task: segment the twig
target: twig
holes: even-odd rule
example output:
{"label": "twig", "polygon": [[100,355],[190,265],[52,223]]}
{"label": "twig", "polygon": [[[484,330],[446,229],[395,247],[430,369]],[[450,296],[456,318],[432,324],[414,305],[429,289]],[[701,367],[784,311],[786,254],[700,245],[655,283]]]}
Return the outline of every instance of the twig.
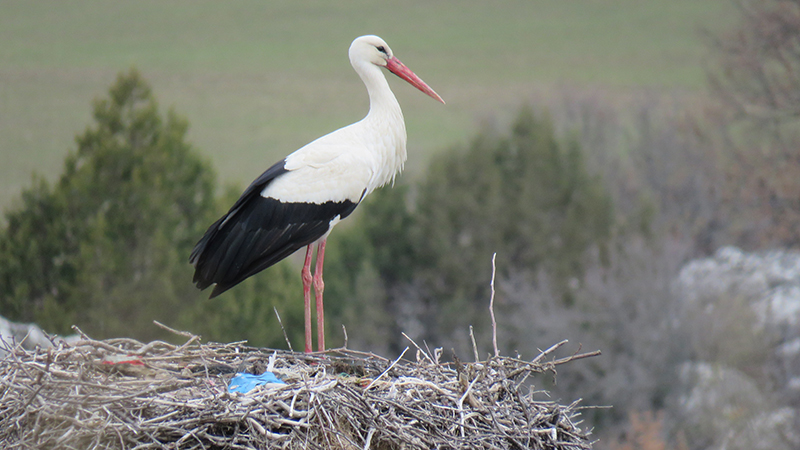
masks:
{"label": "twig", "polygon": [[434,360],[430,357],[430,355],[420,348],[420,346],[416,344],[416,342],[412,339],[405,333],[401,331],[401,335],[411,342],[417,349],[419,353],[421,353],[431,364],[435,364]]}
{"label": "twig", "polygon": [[562,346],[568,343],[569,341],[565,339],[556,344],[553,345],[546,350],[541,352],[538,356],[531,361],[531,363],[536,364],[538,363],[546,356]]}
{"label": "twig", "polygon": [[382,377],[388,373],[400,360],[408,349],[408,347],[406,347],[397,359],[392,362],[388,368],[382,372],[379,376],[372,380],[372,382],[363,390],[367,391]]}
{"label": "twig", "polygon": [[367,435],[363,449],[364,450],[369,450],[371,441],[375,432],[375,428],[370,428]]}
{"label": "twig", "polygon": [[479,362],[480,360],[479,354],[474,334],[473,326],[471,324],[469,327],[469,333],[473,349],[474,354],[475,362]]}
{"label": "twig", "polygon": [[273,307],[276,316],[284,336],[285,341],[290,351],[293,351],[293,349],[290,341],[283,324],[280,316],[276,307]]}
{"label": "twig", "polygon": [[71,327],[74,331],[80,335],[82,339],[89,340],[91,339],[76,325],[72,325]]}
{"label": "twig", "polygon": [[158,320],[153,320],[154,324],[159,327],[174,334],[189,338],[196,338],[197,336],[192,333],[184,331],[179,331],[157,321]]}
{"label": "twig", "polygon": [[557,365],[564,364],[572,361],[601,355],[601,350],[597,350],[585,353],[577,354],[552,361],[552,364]]}
{"label": "twig", "polygon": [[490,314],[492,325],[492,339],[494,352],[494,356],[498,358],[499,354],[497,340],[497,325],[494,312],[495,283],[496,267],[496,257],[497,253],[495,252],[492,257],[492,273],[490,285],[491,289],[490,306]]}
{"label": "twig", "polygon": [[464,437],[465,418],[463,408],[463,403],[465,398],[470,394],[473,387],[478,380],[478,377],[475,377],[470,383],[467,388],[463,394],[459,399],[457,404],[459,412],[460,417],[460,421],[459,425],[460,425],[461,436]]}

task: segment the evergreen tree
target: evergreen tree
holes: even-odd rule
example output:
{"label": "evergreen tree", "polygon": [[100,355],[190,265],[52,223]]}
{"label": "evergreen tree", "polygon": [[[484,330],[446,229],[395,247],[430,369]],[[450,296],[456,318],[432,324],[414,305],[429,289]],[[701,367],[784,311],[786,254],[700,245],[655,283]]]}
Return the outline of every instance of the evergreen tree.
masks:
{"label": "evergreen tree", "polygon": [[480,133],[467,148],[454,148],[434,158],[425,177],[409,198],[402,189],[382,190],[374,194],[362,212],[359,231],[370,242],[369,264],[380,276],[385,294],[375,300],[384,303],[382,308],[371,308],[396,316],[394,335],[419,325],[426,337],[443,344],[455,330],[466,331],[471,323],[484,330],[488,303],[492,253],[498,252],[498,277],[525,273],[533,284],[539,271],[545,272],[567,308],[575,302],[572,285],[582,277],[586,252],[593,248],[603,249],[611,234],[613,215],[612,201],[598,177],[591,175],[585,166],[581,149],[574,140],[559,142],[549,118],[536,116],[530,108],[522,108],[507,137],[491,131]]}
{"label": "evergreen tree", "polygon": [[561,293],[567,305],[573,301],[569,287],[570,279],[581,279],[585,252],[594,245],[603,243],[609,238],[613,217],[611,202],[599,179],[587,173],[580,147],[575,141],[558,142],[550,119],[536,117],[530,108],[522,108],[507,138],[486,133],[480,136],[464,151],[455,150],[442,155],[434,161],[420,191],[415,214],[419,223],[415,231],[420,263],[431,268],[425,272],[432,302],[447,299],[439,319],[449,316],[458,317],[454,326],[465,329],[470,323],[484,323],[491,273],[491,256],[498,252],[498,273],[502,278],[512,271],[530,273],[533,281],[538,271],[545,271],[553,277],[555,290]]}
{"label": "evergreen tree", "polygon": [[119,75],[106,98],[94,103],[94,124],[76,139],[78,148],[67,156],[61,178],[52,186],[40,177],[35,178],[33,186],[23,191],[21,202],[6,213],[7,228],[0,232],[0,306],[2,313],[15,320],[34,321],[52,332],[65,333],[73,323],[98,336],[133,335],[144,338],[158,331],[150,321],[157,319],[173,324],[183,308],[200,298],[191,283],[191,268],[186,262],[187,256],[214,214],[214,175],[207,161],[200,157],[185,140],[187,122],[171,111],[164,117],[160,116],[150,88],[135,70]]}

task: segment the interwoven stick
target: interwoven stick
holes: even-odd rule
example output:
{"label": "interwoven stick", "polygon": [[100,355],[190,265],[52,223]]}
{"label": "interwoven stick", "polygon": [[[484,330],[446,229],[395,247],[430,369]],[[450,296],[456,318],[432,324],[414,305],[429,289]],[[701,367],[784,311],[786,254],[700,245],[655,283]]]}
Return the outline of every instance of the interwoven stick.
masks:
{"label": "interwoven stick", "polygon": [[[339,448],[343,449],[456,448],[497,449],[517,448],[590,449],[587,434],[574,424],[580,407],[539,400],[528,384],[529,377],[594,353],[582,353],[554,360],[550,354],[566,342],[557,344],[530,361],[499,356],[482,362],[462,364],[459,371],[417,347],[418,361],[390,360],[373,354],[341,349],[311,355],[249,347],[241,343],[201,343],[195,335],[179,333],[189,339],[182,346],[161,342],[142,343],[131,339],[94,340],[82,333],[80,342],[30,351],[15,347],[0,362],[0,448],[208,449],[213,448],[256,449]],[[262,371],[274,354],[274,372],[287,384],[262,386],[246,394],[230,394],[225,386],[235,372]],[[108,364],[121,357],[137,363]]]}

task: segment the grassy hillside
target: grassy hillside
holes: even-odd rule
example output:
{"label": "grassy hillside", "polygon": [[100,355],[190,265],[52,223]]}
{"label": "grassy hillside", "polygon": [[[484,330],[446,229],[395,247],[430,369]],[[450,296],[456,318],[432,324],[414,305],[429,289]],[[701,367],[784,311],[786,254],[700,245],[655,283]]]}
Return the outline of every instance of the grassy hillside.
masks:
{"label": "grassy hillside", "polygon": [[388,41],[397,55],[449,102],[444,107],[395,79],[390,80],[405,112],[409,131],[410,172],[420,169],[431,151],[470,137],[477,121],[518,105],[524,98],[564,85],[597,87],[621,93],[642,88],[696,90],[703,87],[701,26],[712,30],[728,24],[732,17],[732,5],[726,0],[630,0],[588,1],[521,0],[442,2],[413,1],[371,2],[364,1],[330,2],[175,0],[102,1],[98,0],[54,1],[0,0],[0,207],[4,207],[29,181],[32,170],[54,177],[67,150],[73,147],[73,136],[90,123],[91,99],[104,93],[119,71],[135,65],[154,87],[163,107],[172,106],[191,120],[190,140],[211,157],[224,180],[245,184],[275,160],[317,136],[363,117],[368,100],[345,55],[351,39],[362,34],[377,33]]}

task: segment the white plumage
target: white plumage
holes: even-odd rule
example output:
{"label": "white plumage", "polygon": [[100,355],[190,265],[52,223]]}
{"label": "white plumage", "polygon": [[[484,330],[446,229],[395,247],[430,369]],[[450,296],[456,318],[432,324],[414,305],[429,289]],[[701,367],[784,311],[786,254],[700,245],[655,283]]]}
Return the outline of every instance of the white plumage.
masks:
{"label": "white plumage", "polygon": [[292,202],[318,202],[347,200],[358,202],[363,194],[368,194],[392,180],[402,169],[407,157],[406,144],[407,138],[402,111],[379,67],[387,65],[377,48],[382,46],[391,58],[391,51],[386,43],[376,36],[362,36],[352,43],[349,52],[351,64],[367,86],[370,97],[370,111],[364,119],[319,138],[286,157],[284,167],[291,172],[265,188],[261,196]]}
{"label": "white plumage", "polygon": [[[386,68],[433,98],[444,103],[438,95],[395,57],[385,41],[376,36],[363,36],[354,40],[349,49],[350,62],[366,86],[370,101],[370,110],[364,119],[326,135],[302,147],[268,169],[251,184],[227,213],[211,226],[193,250],[190,261],[195,267],[194,281],[201,290],[215,283],[211,296],[218,295],[252,275],[274,264],[302,247],[308,247],[303,272],[306,331],[306,351],[311,352],[310,286],[314,283],[317,307],[318,349],[324,351],[324,331],[322,267],[327,236],[338,221],[347,217],[367,194],[391,181],[402,170],[406,157],[406,132],[402,112],[381,69]],[[310,272],[312,251],[314,243],[318,244],[316,268],[313,279]]]}

